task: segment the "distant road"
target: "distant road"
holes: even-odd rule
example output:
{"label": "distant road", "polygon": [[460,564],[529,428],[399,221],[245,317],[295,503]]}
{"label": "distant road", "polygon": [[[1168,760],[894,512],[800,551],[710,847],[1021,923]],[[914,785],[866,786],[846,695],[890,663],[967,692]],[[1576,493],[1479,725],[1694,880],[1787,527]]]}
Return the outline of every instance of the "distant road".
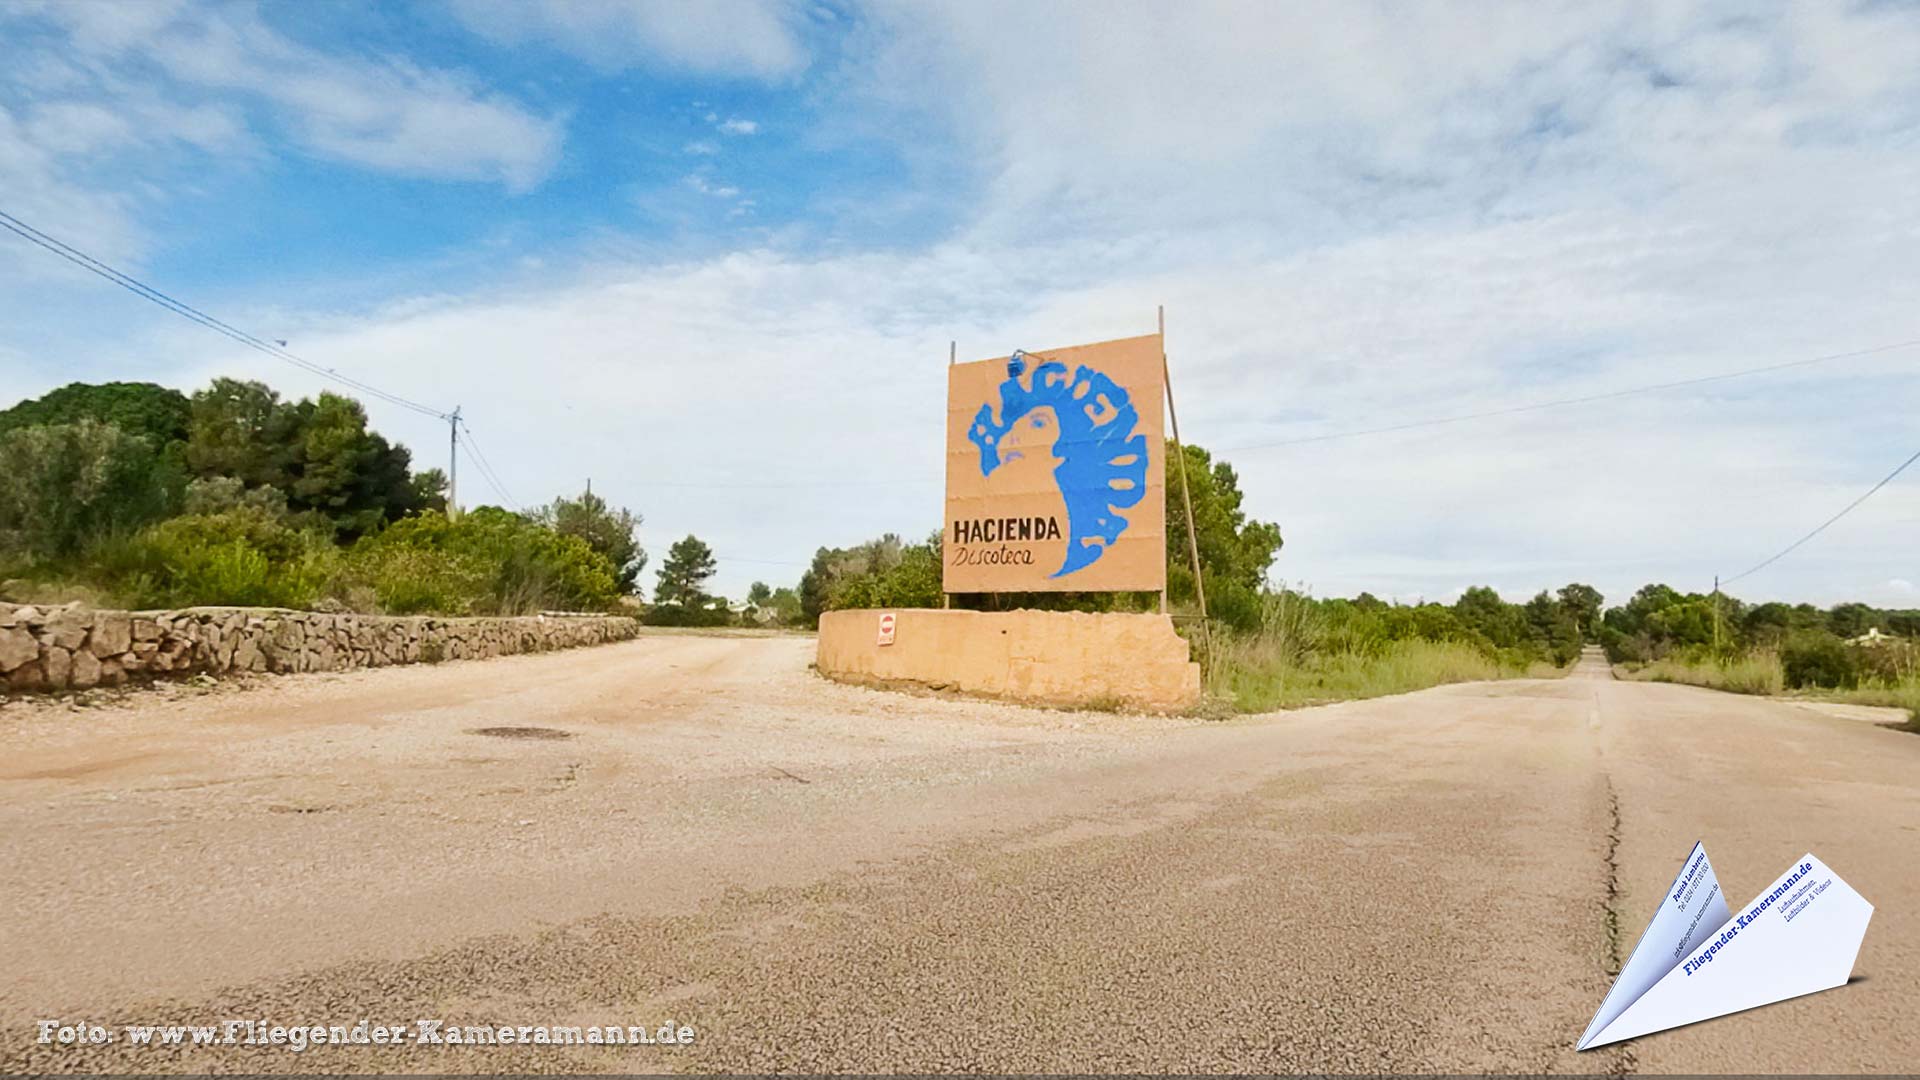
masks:
{"label": "distant road", "polygon": [[[810,639],[659,636],[601,648],[471,663],[277,679],[245,691],[142,693],[104,709],[21,702],[0,710],[0,1069],[11,1071],[864,1071],[1897,1071],[1920,1063],[1920,737],[1780,703],[1667,685],[1619,682],[1595,659],[1564,680],[1475,684],[1221,724],[1051,712],[838,687],[809,675]],[[1685,852],[1701,838],[1736,905],[1812,849],[1878,907],[1850,987],[1582,1055],[1570,1051]],[[149,1050],[35,1046],[34,1020],[209,1024],[228,1017],[349,1025],[361,1018],[498,1025],[686,1024],[692,1047],[358,1047]]]}

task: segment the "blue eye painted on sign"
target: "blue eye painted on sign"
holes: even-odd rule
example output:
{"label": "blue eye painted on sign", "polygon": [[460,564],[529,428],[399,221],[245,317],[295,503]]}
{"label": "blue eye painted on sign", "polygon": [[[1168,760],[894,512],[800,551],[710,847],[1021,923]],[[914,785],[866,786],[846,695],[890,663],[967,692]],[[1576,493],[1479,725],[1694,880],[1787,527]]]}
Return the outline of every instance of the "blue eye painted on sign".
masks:
{"label": "blue eye painted on sign", "polygon": [[1105,374],[1083,364],[1070,373],[1064,364],[1015,351],[1007,362],[1008,378],[1000,384],[998,420],[991,404],[981,406],[967,435],[979,450],[983,477],[1022,454],[1012,450],[1004,460],[1000,451],[1006,436],[1025,420],[1028,430],[1045,431],[1047,421],[1035,411],[1049,408],[1059,428],[1051,450],[1060,461],[1053,473],[1067,511],[1069,526],[1065,561],[1050,577],[1063,577],[1095,563],[1130,524],[1125,512],[1138,504],[1146,493],[1149,456],[1146,435],[1135,433],[1139,417],[1126,389]]}

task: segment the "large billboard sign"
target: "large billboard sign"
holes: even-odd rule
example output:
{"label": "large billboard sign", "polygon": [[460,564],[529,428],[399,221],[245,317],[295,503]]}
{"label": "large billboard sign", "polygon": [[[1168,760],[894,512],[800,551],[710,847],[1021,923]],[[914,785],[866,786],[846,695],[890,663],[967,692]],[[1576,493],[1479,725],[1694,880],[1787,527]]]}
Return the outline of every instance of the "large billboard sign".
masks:
{"label": "large billboard sign", "polygon": [[1059,591],[1158,591],[1166,584],[1162,338],[1158,334],[949,366],[943,589],[952,593]]}

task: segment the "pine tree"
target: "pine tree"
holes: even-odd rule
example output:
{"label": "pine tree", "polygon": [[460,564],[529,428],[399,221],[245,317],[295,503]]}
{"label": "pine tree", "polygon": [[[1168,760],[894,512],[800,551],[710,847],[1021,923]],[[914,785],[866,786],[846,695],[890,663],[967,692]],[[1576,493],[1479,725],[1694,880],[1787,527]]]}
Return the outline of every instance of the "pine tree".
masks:
{"label": "pine tree", "polygon": [[696,537],[690,535],[671,545],[658,573],[655,602],[690,607],[701,607],[707,599],[704,587],[716,571],[715,559],[710,548]]}

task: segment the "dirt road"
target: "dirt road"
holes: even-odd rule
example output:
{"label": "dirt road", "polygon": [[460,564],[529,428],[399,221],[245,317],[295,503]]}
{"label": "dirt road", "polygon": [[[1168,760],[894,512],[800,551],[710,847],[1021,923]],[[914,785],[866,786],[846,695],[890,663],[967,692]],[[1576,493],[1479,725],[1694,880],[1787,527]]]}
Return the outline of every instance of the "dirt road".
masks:
{"label": "dirt road", "polygon": [[[1683,687],[1615,682],[1597,661],[1566,680],[1475,684],[1224,724],[1037,711],[838,687],[809,675],[810,639],[665,636],[562,654],[268,681],[246,691],[137,695],[103,708],[17,702],[0,711],[1,1069],[12,1071],[1164,1071],[1896,1071],[1920,1060],[1912,1009],[1920,977],[1920,739],[1861,719]],[[1578,1056],[1569,1048],[1694,840],[1704,839],[1732,901],[1743,901],[1812,849],[1878,907],[1850,987]],[[119,1024],[354,1024],[364,1016],[381,1025],[440,1018],[452,1025],[686,1025],[690,1046],[132,1047]],[[36,1021],[98,1023],[119,1040],[99,1047],[38,1045]]]}

